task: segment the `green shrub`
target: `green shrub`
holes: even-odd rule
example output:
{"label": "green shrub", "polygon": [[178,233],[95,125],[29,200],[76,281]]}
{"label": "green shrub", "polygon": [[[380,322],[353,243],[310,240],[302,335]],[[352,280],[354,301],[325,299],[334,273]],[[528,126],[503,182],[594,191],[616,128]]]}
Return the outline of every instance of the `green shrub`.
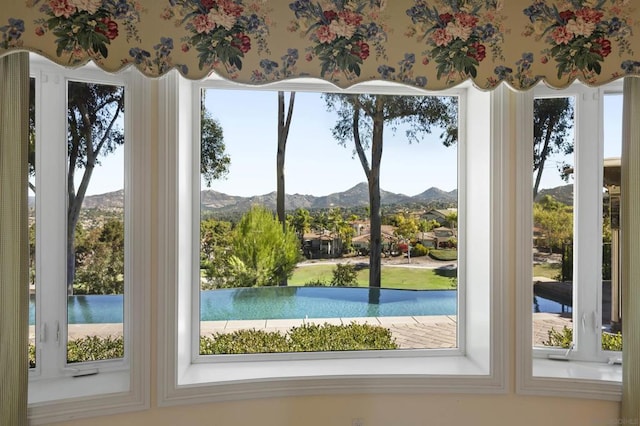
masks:
{"label": "green shrub", "polygon": [[419,257],[426,256],[429,252],[429,248],[428,248],[423,245],[419,243],[416,244],[416,245],[412,247],[411,254],[412,257]]}
{"label": "green shrub", "polygon": [[357,272],[353,264],[343,264],[339,263],[333,270],[333,275],[331,283],[332,286],[344,287],[345,286],[357,286]]}
{"label": "green shrub", "polygon": [[[124,355],[124,341],[122,337],[115,337],[109,336],[105,337],[93,336],[88,336],[69,341],[67,345],[67,362],[71,363],[112,359],[122,358]],[[29,368],[34,368],[36,365],[36,349],[34,344],[29,343],[28,354]]]}
{"label": "green shrub", "polygon": [[320,325],[306,324],[298,327],[294,327],[284,334],[259,330],[238,330],[228,334],[216,333],[208,337],[203,335],[200,339],[200,355],[223,354],[264,353],[297,352],[336,351],[359,350],[398,349],[398,347],[389,330],[383,327],[363,324],[335,325],[326,324]]}
{"label": "green shrub", "polygon": [[429,252],[429,256],[437,260],[448,261],[457,260],[457,249],[431,249]]}
{"label": "green shrub", "polygon": [[306,324],[299,327],[294,327],[290,330],[288,335],[291,345],[291,350],[295,352],[330,351],[367,350],[382,349],[397,349],[397,345],[392,337],[390,330],[383,327],[364,324],[352,323],[348,325],[332,325],[326,323],[322,325]]}
{"label": "green shrub", "polygon": [[200,354],[204,355],[223,354],[271,353],[278,352],[287,352],[289,347],[286,337],[278,332],[270,332],[252,329],[253,330],[237,330],[231,333],[226,334],[222,333],[215,333],[210,337],[202,336],[200,339]]}
{"label": "green shrub", "polygon": [[124,357],[124,341],[122,337],[116,337],[108,336],[106,337],[92,336],[85,337],[69,341],[67,345],[67,361],[70,363],[102,360],[120,358]]}
{"label": "green shrub", "polygon": [[602,350],[618,351],[622,351],[622,334],[619,332],[614,334],[612,333],[602,332]]}
{"label": "green shrub", "polygon": [[[542,345],[565,348],[569,348],[573,341],[573,329],[564,326],[561,332],[552,328],[548,333],[548,340],[542,343],[544,344]],[[620,332],[615,334],[611,333],[603,332],[601,344],[603,350],[612,351],[622,351],[622,336]]]}
{"label": "green shrub", "polygon": [[318,279],[318,280],[308,282],[303,285],[306,287],[323,287],[328,285],[325,281],[321,280]]}

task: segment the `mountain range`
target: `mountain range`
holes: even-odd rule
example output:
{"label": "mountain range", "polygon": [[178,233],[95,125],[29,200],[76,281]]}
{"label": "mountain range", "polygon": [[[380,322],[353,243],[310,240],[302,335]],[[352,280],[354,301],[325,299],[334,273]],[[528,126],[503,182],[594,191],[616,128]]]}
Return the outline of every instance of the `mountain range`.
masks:
{"label": "mountain range", "polygon": [[[323,196],[317,196],[305,194],[287,194],[285,201],[285,208],[289,211],[301,208],[309,210],[337,207],[345,208],[364,207],[369,206],[368,185],[363,182],[343,192],[338,192]],[[266,194],[247,197],[230,195],[212,190],[202,190],[201,195],[201,206],[203,210],[213,211],[223,213],[230,213],[247,211],[254,204],[264,205],[270,209],[275,210],[276,206],[276,191]],[[457,190],[447,192],[436,187],[432,187],[419,194],[412,196],[381,190],[381,201],[382,205],[422,204],[439,203],[453,205],[457,204]],[[112,210],[119,210],[123,208],[123,190],[102,194],[87,196],[84,201],[83,208],[89,209]],[[560,202],[569,205],[573,204],[573,185],[566,185],[553,188],[540,190],[536,202],[544,195],[551,195]],[[33,208],[34,198],[29,196],[29,205]]]}

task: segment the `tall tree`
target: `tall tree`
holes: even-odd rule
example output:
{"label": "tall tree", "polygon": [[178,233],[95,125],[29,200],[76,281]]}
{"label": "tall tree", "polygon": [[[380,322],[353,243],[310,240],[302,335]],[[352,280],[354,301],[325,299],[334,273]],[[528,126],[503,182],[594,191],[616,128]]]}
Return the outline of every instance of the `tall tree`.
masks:
{"label": "tall tree", "polygon": [[[401,125],[406,126],[406,137],[409,143],[418,142],[436,127],[443,129],[440,138],[447,147],[457,142],[457,99],[448,97],[421,96],[357,95],[325,94],[325,99],[328,110],[337,112],[339,118],[332,131],[334,137],[344,146],[353,141],[355,154],[359,159],[368,182],[370,217],[370,268],[369,283],[370,287],[381,287],[381,251],[382,247],[381,232],[380,175],[385,126],[393,130]],[[366,150],[371,149],[368,157]]]}
{"label": "tall tree", "polygon": [[261,206],[255,204],[240,220],[234,230],[231,241],[232,253],[229,259],[232,280],[228,282],[228,286],[241,287],[266,286],[279,285],[285,277],[290,277],[300,257],[299,241],[292,227],[288,227],[283,231],[281,224],[272,212]]}
{"label": "tall tree", "polygon": [[[68,159],[67,170],[67,276],[67,292],[72,295],[75,276],[75,232],[80,215],[81,208],[95,168],[100,165],[100,158],[109,155],[124,143],[124,132],[120,125],[124,111],[124,88],[120,86],[79,82],[69,82],[68,86],[67,115],[68,119],[67,152]],[[227,173],[230,160],[226,154],[221,126],[205,111],[203,98],[201,112],[202,141],[201,146],[201,170],[206,182],[222,177]],[[35,142],[36,138],[35,111],[37,107],[35,101],[35,80],[31,78],[30,119],[29,173],[31,177],[35,176],[36,170]],[[82,173],[78,186],[76,187],[76,173]],[[30,189],[36,193],[36,185],[30,181]],[[42,140],[46,138],[46,129],[42,129]]]}
{"label": "tall tree", "polygon": [[[68,118],[68,140],[67,147],[68,157],[67,180],[68,211],[67,228],[67,288],[68,294],[73,294],[73,284],[75,276],[75,231],[80,215],[81,208],[95,168],[100,162],[100,157],[114,152],[116,148],[124,143],[124,132],[120,125],[121,115],[124,111],[124,88],[120,86],[79,82],[69,82],[68,87],[67,110]],[[76,189],[76,173],[83,170],[79,185]]]}
{"label": "tall tree", "polygon": [[200,118],[201,132],[200,156],[201,158],[201,174],[205,181],[207,187],[211,186],[211,181],[223,178],[227,176],[231,160],[229,156],[226,152],[222,128],[218,121],[213,118],[211,114],[206,108],[206,92],[203,90],[201,98]]}
{"label": "tall tree", "polygon": [[[546,161],[551,154],[561,153],[566,155],[573,153],[573,142],[571,138],[573,126],[574,114],[573,104],[568,96],[558,98],[539,98],[534,100],[534,130],[533,169],[535,176],[533,191],[533,198],[537,196]],[[562,177],[567,164],[561,164],[557,166]]]}
{"label": "tall tree", "polygon": [[[285,161],[286,147],[294,106],[295,96],[295,92],[290,92],[288,107],[286,117],[285,114],[285,106],[284,91],[278,91],[278,127],[277,162],[277,181],[276,204],[277,215],[284,232],[287,228],[285,209],[285,175],[284,171]],[[285,274],[281,286],[287,286],[287,278]]]}

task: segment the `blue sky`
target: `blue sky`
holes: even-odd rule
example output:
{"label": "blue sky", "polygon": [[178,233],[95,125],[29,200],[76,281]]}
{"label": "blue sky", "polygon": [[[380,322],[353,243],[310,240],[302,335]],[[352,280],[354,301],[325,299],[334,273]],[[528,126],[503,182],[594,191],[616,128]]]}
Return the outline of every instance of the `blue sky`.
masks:
{"label": "blue sky", "polygon": [[[206,99],[206,106],[222,126],[227,151],[231,158],[230,172],[227,179],[212,182],[211,189],[232,195],[248,196],[268,193],[276,189],[275,171],[277,136],[277,97],[276,92],[228,90],[210,90]],[[353,156],[353,143],[346,147],[340,146],[330,133],[335,121],[335,113],[327,111],[325,103],[318,93],[297,92],[293,118],[287,146],[285,172],[287,194],[299,193],[319,196],[347,190],[366,179],[358,158]],[[419,143],[409,144],[401,128],[394,134],[390,130],[386,132],[381,171],[381,186],[384,190],[413,196],[433,186],[448,191],[456,188],[456,163],[457,147],[444,147],[439,139],[439,128]],[[102,159],[103,166],[95,170],[88,193],[97,194],[118,190],[123,187],[123,149],[118,149],[115,153]],[[605,97],[605,157],[620,156],[622,103],[619,95]],[[564,157],[553,157],[548,160],[541,184],[541,189],[565,184],[559,177],[555,165],[563,161]]]}

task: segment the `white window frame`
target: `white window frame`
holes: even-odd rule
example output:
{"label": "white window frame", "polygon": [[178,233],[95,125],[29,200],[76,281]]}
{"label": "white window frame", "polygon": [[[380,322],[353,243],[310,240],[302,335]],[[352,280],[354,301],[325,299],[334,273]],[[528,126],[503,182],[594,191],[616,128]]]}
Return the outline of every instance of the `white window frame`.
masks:
{"label": "white window frame", "polygon": [[[555,395],[616,400],[621,400],[622,367],[613,360],[621,360],[621,353],[601,350],[602,272],[602,211],[604,94],[609,93],[620,93],[622,81],[596,88],[577,83],[564,90],[553,89],[541,84],[527,93],[519,93],[518,120],[520,124],[516,163],[518,168],[517,183],[517,280],[518,341],[517,346],[517,391],[526,394]],[[575,98],[574,195],[574,212],[573,323],[574,347],[570,350],[554,348],[533,347],[532,284],[533,280],[532,257],[533,201],[531,195],[533,184],[532,170],[533,134],[533,100],[538,97],[571,97]]]}
{"label": "white window frame", "polygon": [[[507,209],[512,192],[503,190],[514,185],[507,175],[511,148],[508,143],[509,96],[503,87],[491,92],[483,92],[466,85],[455,90],[461,96],[460,109],[459,186],[462,227],[468,234],[461,238],[464,269],[458,271],[462,280],[471,277],[459,296],[466,306],[460,314],[458,351],[376,351],[372,353],[355,352],[338,356],[333,353],[311,354],[270,354],[259,356],[240,356],[220,362],[201,362],[194,340],[194,319],[197,319],[194,293],[198,288],[193,277],[198,250],[194,236],[199,235],[199,194],[199,159],[194,148],[199,142],[199,83],[188,82],[173,71],[159,79],[160,130],[158,233],[159,298],[158,327],[158,402],[159,406],[262,397],[343,392],[505,392],[507,388],[507,313],[504,308],[508,293],[505,283],[511,265],[503,260],[508,242],[503,227],[509,220]],[[294,80],[273,90],[309,90],[309,83]],[[379,93],[398,93],[399,89],[383,82],[369,86]],[[324,86],[335,92],[335,86],[316,82],[313,92]],[[473,142],[465,143],[467,135],[473,135]],[[418,93],[405,87],[407,95]]]}
{"label": "white window frame", "polygon": [[[92,64],[73,70],[64,68],[31,54],[31,76],[36,78],[36,201],[36,339],[37,365],[29,373],[28,407],[30,424],[39,424],[76,418],[143,409],[149,407],[149,323],[147,319],[149,314],[150,230],[148,218],[151,212],[150,192],[149,125],[132,126],[131,123],[150,123],[150,113],[144,106],[151,99],[148,80],[139,73],[127,70],[117,74],[108,74]],[[79,81],[120,85],[125,87],[125,180],[125,270],[124,329],[125,353],[124,359],[68,364],[66,360],[67,334],[66,269],[66,225],[67,205],[66,182],[67,154],[67,81]]]}

